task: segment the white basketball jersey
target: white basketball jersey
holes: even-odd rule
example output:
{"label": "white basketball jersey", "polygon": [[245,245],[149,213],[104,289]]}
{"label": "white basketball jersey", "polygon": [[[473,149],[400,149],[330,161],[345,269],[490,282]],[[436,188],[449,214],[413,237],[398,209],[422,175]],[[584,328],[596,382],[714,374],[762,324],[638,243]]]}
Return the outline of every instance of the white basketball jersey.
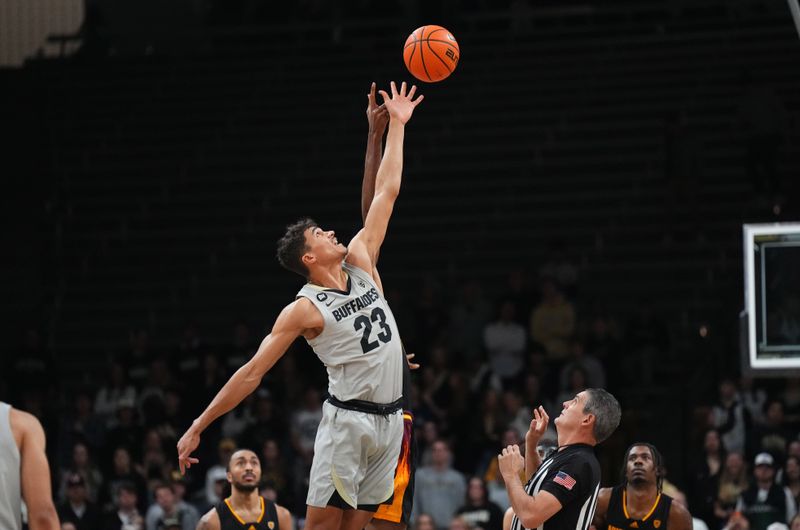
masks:
{"label": "white basketball jersey", "polygon": [[394,402],[402,396],[403,364],[405,360],[398,328],[391,310],[369,274],[355,266],[344,262],[343,268],[348,275],[347,291],[343,291],[307,284],[299,291],[297,297],[304,297],[310,300],[322,314],[324,321],[323,331],[315,338],[307,341],[327,368],[329,383],[328,391],[333,396],[342,401],[355,399],[384,404]]}

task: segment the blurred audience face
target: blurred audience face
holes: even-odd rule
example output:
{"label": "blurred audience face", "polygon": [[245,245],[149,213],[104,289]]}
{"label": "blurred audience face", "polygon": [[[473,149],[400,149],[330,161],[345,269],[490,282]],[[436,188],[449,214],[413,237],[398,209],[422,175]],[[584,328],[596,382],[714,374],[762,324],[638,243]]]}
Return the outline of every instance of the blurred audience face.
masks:
{"label": "blurred audience face", "polygon": [[728,455],[725,462],[725,467],[728,472],[733,476],[737,476],[743,471],[744,467],[744,461],[743,457],[740,453],[734,452]]}
{"label": "blurred audience face", "polygon": [[800,440],[792,440],[788,445],[787,451],[788,455],[793,456],[800,458]]}
{"label": "blurred audience face", "polygon": [[126,474],[130,471],[131,459],[130,455],[127,449],[121,447],[114,450],[113,460],[114,470],[119,474]]}
{"label": "blurred audience face", "polygon": [[789,526],[789,530],[800,530],[800,514],[797,514],[791,521]]}
{"label": "blurred audience face", "polygon": [[796,456],[791,456],[787,458],[785,469],[785,475],[788,483],[795,483],[800,481],[800,461]]}
{"label": "blurred audience face", "polygon": [[486,488],[482,479],[478,477],[474,477],[469,480],[467,494],[469,503],[476,506],[484,504],[486,497]]}
{"label": "blurred audience face", "polygon": [[431,516],[427,514],[420,514],[416,517],[415,526],[415,530],[435,530],[435,526],[433,520]]}
{"label": "blurred audience face", "polygon": [[136,493],[122,487],[119,491],[117,498],[117,506],[119,510],[124,511],[132,511],[136,509],[137,501],[137,497]]}
{"label": "blurred audience face", "polygon": [[732,381],[728,380],[723,380],[719,386],[719,390],[720,400],[723,402],[727,402],[731,401],[735,398],[736,392],[736,388]]}
{"label": "blurred audience face", "polygon": [[68,484],[66,491],[66,496],[71,504],[79,506],[85,503],[87,499],[87,494],[85,486],[81,483],[82,484]]}
{"label": "blurred audience face", "polygon": [[773,425],[779,425],[783,423],[784,417],[784,411],[782,403],[778,401],[772,401],[768,406],[766,410],[766,419],[768,424]]}
{"label": "blurred audience face", "polygon": [[89,463],[89,456],[88,449],[85,444],[78,442],[73,447],[72,458],[74,467],[79,469],[87,467]]}
{"label": "blurred audience face", "polygon": [[269,439],[264,442],[262,453],[263,457],[266,462],[277,462],[280,457],[280,450],[276,440]]}
{"label": "blurred audience face", "polygon": [[171,513],[175,507],[176,499],[173,491],[170,487],[160,486],[155,490],[155,502],[163,509],[165,513]]}
{"label": "blurred audience face", "polygon": [[431,445],[438,437],[438,428],[436,424],[431,421],[427,421],[423,426],[423,438],[426,445]]}
{"label": "blurred audience face", "polygon": [[754,469],[754,475],[757,481],[760,483],[772,482],[775,475],[775,471],[772,466],[766,465],[757,465]]}
{"label": "blurred audience face", "polygon": [[436,467],[448,467],[451,459],[448,445],[443,441],[440,440],[433,443],[431,454],[431,462]]}
{"label": "blurred audience face", "polygon": [[470,526],[466,522],[463,518],[459,517],[455,517],[450,523],[449,530],[471,530]]}
{"label": "blurred audience face", "polygon": [[504,431],[502,435],[501,440],[502,447],[506,447],[509,445],[517,445],[521,443],[520,434],[514,429],[509,428]]}
{"label": "blurred audience face", "polygon": [[715,454],[719,452],[720,448],[720,440],[718,432],[714,430],[710,430],[706,432],[704,440],[704,448],[707,454]]}

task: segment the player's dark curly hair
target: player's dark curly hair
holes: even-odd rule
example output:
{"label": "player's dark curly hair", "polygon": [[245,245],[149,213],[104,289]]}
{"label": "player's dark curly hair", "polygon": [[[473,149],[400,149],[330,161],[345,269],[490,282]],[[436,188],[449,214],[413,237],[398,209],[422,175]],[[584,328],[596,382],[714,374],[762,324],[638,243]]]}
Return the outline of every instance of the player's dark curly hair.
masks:
{"label": "player's dark curly hair", "polygon": [[312,227],[318,226],[316,222],[309,218],[303,218],[286,227],[286,233],[277,241],[277,258],[279,262],[283,267],[308,279],[309,271],[302,261],[303,254],[307,251],[307,247],[305,239],[305,231]]}
{"label": "player's dark curly hair", "polygon": [[657,491],[662,492],[663,481],[666,473],[662,455],[654,445],[646,442],[635,442],[628,447],[624,455],[621,471],[622,486],[626,488],[628,483],[627,476],[627,464],[630,453],[633,448],[637,446],[642,446],[646,447],[650,450],[655,468]]}

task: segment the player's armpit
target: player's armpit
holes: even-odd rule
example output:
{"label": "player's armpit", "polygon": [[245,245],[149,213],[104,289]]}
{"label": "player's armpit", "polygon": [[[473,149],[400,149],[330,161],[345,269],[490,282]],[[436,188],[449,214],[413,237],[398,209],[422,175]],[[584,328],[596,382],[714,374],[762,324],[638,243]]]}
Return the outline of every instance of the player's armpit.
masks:
{"label": "player's armpit", "polygon": [[350,242],[348,246],[348,253],[344,261],[359,268],[368,273],[373,279],[377,283],[374,273],[375,267],[375,257],[370,255],[365,242],[365,229],[361,229]]}
{"label": "player's armpit", "polygon": [[541,491],[528,499],[531,501],[525,503],[522,510],[516,514],[525,528],[536,528],[548,520],[559,511],[561,510],[562,506],[561,502],[553,495],[546,491]]}

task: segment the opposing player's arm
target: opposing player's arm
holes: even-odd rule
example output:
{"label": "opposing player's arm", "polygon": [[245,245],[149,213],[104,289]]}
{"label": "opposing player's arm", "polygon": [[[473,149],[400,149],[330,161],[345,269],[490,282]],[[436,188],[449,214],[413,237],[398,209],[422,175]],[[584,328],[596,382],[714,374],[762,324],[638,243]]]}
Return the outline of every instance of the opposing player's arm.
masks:
{"label": "opposing player's arm", "polygon": [[294,340],[309,329],[323,326],[322,316],[309,300],[300,298],[282,310],[269,334],[265,337],[254,356],[234,373],[208,406],[181,438],[178,443],[179,463],[182,472],[194,463],[198,460],[189,456],[199,444],[199,436],[214,420],[231,410],[256,389],[263,377],[283,355]]}
{"label": "opposing player's arm", "polygon": [[213,508],[201,517],[197,525],[195,530],[220,530],[221,525],[220,520],[215,508]]}
{"label": "opposing player's arm", "polygon": [[667,525],[667,530],[692,530],[693,526],[693,521],[690,512],[682,505],[676,502],[671,502]]}
{"label": "opposing player's arm", "polygon": [[294,523],[293,518],[289,510],[279,505],[276,505],[276,508],[280,530],[294,530]]}
{"label": "opposing player's arm", "polygon": [[525,528],[536,528],[549,519],[562,508],[562,502],[552,494],[546,491],[540,491],[536,494],[531,496],[525,490],[519,478],[519,474],[525,466],[525,460],[520,453],[518,446],[512,445],[504,449],[498,457],[499,468],[503,477],[513,511],[517,516]]}
{"label": "opposing player's arm", "polygon": [[391,82],[391,97],[383,91],[379,91],[390,117],[385,151],[377,171],[374,195],[364,221],[364,227],[352,241],[349,250],[348,261],[368,271],[372,271],[374,264],[377,260],[378,253],[383,242],[395,202],[399,194],[402,177],[404,130],[405,125],[412,115],[415,107],[423,100],[423,95],[413,100],[417,87],[413,87],[406,95],[406,84],[402,83],[399,92],[394,82]]}
{"label": "opposing player's arm", "polygon": [[598,530],[602,530],[606,525],[606,517],[612,490],[611,488],[601,488],[599,491],[596,509],[592,524]]}
{"label": "opposing player's arm", "polygon": [[21,466],[20,472],[22,496],[28,509],[29,519],[28,523],[31,530],[58,530],[60,526],[56,510],[52,501],[51,482],[51,477],[46,455],[46,439],[44,431],[38,420],[31,414],[11,408],[9,420],[20,452]]}

